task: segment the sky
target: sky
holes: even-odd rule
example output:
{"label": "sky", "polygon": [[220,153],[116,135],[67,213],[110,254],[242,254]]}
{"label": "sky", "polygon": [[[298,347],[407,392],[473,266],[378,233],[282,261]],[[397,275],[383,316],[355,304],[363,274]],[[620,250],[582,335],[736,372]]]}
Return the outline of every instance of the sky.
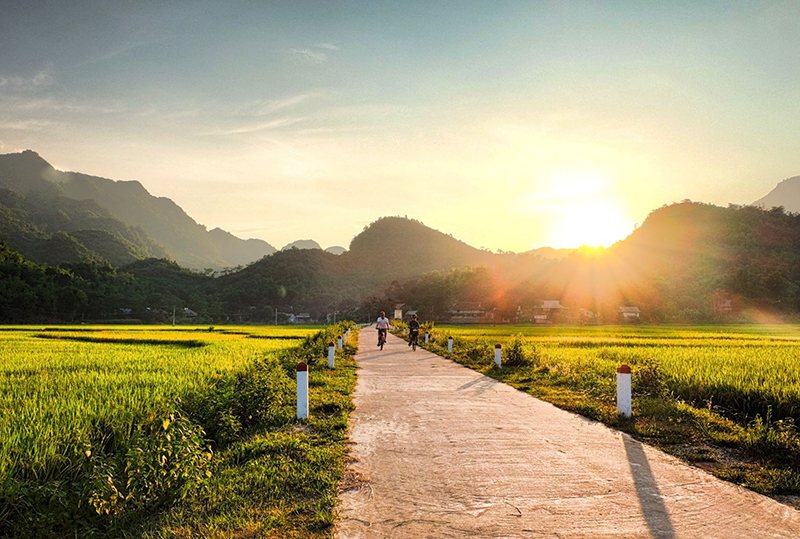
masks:
{"label": "sky", "polygon": [[717,204],[748,204],[767,194],[781,180],[800,173],[800,2],[611,2],[484,1],[252,2],[24,2],[0,0],[0,154],[33,149],[57,168],[121,180],[138,179],[153,195],[170,197],[199,223],[280,246],[301,238],[343,247],[372,220],[389,215],[409,216],[477,247],[521,252],[543,246],[607,245],[625,237],[655,208],[686,199]]}

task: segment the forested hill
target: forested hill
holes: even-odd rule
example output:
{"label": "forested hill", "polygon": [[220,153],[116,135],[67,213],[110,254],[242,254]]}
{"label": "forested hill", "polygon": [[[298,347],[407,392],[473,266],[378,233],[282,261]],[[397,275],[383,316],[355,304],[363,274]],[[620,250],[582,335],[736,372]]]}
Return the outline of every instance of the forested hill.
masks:
{"label": "forested hill", "polygon": [[341,255],[353,270],[368,276],[370,281],[388,281],[406,278],[430,271],[443,270],[460,267],[491,264],[494,257],[490,252],[477,249],[446,234],[428,227],[416,220],[398,217],[383,217],[367,227],[351,241],[349,251]]}
{"label": "forested hill", "polygon": [[[751,207],[723,207],[685,202],[657,209],[629,237],[606,250],[577,250],[560,257],[505,253],[497,254],[474,248],[416,221],[392,216],[378,220],[353,239],[348,251],[338,256],[319,249],[292,249],[274,254],[233,273],[214,278],[187,271],[176,264],[160,260],[140,261],[120,269],[86,261],[56,268],[34,264],[5,248],[0,287],[0,306],[4,321],[43,319],[52,320],[94,319],[112,314],[150,321],[165,320],[176,306],[197,313],[196,322],[273,321],[276,313],[309,312],[316,320],[337,311],[343,316],[363,319],[371,312],[398,302],[419,310],[423,317],[444,319],[453,309],[475,309],[494,313],[498,320],[517,320],[521,313],[531,313],[546,300],[558,300],[574,314],[583,309],[598,313],[604,322],[616,322],[620,304],[640,307],[643,320],[679,322],[725,320],[758,320],[760,315],[796,318],[800,310],[800,215]],[[32,306],[26,311],[15,306],[24,304]]]}
{"label": "forested hill", "polygon": [[[401,302],[440,316],[455,308],[470,307],[496,311],[501,318],[513,319],[519,311],[532,311],[545,300],[557,300],[574,311],[585,309],[600,314],[603,320],[616,321],[620,305],[639,306],[646,321],[685,321],[733,319],[746,312],[795,316],[800,310],[800,216],[775,209],[769,211],[749,206],[724,208],[706,204],[683,202],[655,210],[629,237],[604,251],[578,250],[565,257],[556,259],[530,254],[494,254],[455,244],[444,245],[462,257],[437,256],[435,250],[423,251],[426,265],[445,259],[456,264],[444,264],[431,273],[431,266],[422,268],[410,279],[392,272],[388,276],[402,281],[386,288],[386,302]],[[418,235],[410,232],[419,225],[401,222],[392,223],[406,232],[396,235],[384,250],[378,251],[382,235],[373,233],[370,238],[376,242],[365,252],[380,252],[385,259],[397,264],[412,260],[420,243]],[[355,239],[350,251],[359,252]]]}
{"label": "forested hill", "polygon": [[[170,199],[151,195],[138,181],[117,181],[78,173],[58,171],[32,150],[19,153],[0,155],[0,187],[15,194],[16,198],[10,207],[8,193],[0,203],[0,224],[3,234],[1,239],[37,261],[53,261],[41,255],[41,239],[57,243],[67,256],[60,261],[68,262],[87,254],[119,264],[132,260],[155,256],[168,256],[183,266],[197,269],[208,268],[219,269],[247,264],[275,251],[274,247],[261,240],[243,240],[218,229],[207,231],[205,227],[197,223]],[[56,219],[62,210],[70,215],[70,219]],[[85,202],[78,213],[76,201]]]}

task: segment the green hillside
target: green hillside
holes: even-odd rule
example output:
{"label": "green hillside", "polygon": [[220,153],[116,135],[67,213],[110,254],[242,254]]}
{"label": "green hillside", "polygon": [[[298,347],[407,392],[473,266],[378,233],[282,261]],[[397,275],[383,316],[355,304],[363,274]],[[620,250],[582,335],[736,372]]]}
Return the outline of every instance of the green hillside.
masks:
{"label": "green hillside", "polygon": [[[16,220],[30,219],[46,234],[84,230],[104,231],[123,240],[120,244],[111,245],[108,252],[93,253],[117,264],[148,257],[169,257],[186,267],[219,269],[247,264],[275,251],[275,248],[262,240],[244,240],[219,229],[209,230],[196,222],[171,200],[164,197],[154,197],[137,181],[117,181],[79,173],[58,171],[33,151],[28,150],[20,153],[0,155],[0,187],[16,194],[26,201],[24,215],[16,215]],[[19,245],[12,233],[0,238],[12,245]],[[94,242],[93,247],[102,247],[104,242]],[[123,254],[127,246],[133,248],[127,253]],[[93,246],[86,246],[90,252]]]}

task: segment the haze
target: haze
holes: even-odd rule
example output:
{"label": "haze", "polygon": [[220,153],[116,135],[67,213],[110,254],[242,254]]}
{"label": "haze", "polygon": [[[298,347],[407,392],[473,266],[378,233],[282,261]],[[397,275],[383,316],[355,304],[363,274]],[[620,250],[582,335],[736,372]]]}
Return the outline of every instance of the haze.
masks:
{"label": "haze", "polygon": [[200,223],[278,245],[309,236],[323,245],[346,244],[363,226],[383,215],[409,215],[478,247],[519,251],[541,246],[607,245],[627,235],[653,208],[685,198],[719,204],[747,204],[766,194],[780,179],[800,173],[796,128],[800,123],[800,2],[550,2],[373,2],[121,3],[0,2],[0,154],[31,148],[63,170],[74,170],[116,179],[139,179],[151,193],[172,198]]}

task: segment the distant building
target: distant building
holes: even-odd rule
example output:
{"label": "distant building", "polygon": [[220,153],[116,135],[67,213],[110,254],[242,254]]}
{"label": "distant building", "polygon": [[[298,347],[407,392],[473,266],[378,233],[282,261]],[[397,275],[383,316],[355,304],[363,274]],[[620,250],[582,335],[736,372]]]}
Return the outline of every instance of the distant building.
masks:
{"label": "distant building", "polygon": [[535,308],[533,318],[535,323],[543,324],[548,323],[553,323],[561,319],[567,308],[560,303],[560,300],[544,300],[541,305]]}
{"label": "distant building", "polygon": [[495,322],[495,312],[484,308],[479,304],[463,304],[455,307],[448,312],[449,321],[453,323],[490,323]]}
{"label": "distant building", "polygon": [[404,317],[406,320],[410,320],[411,319],[413,315],[418,315],[418,311],[416,310],[409,310],[405,313]]}
{"label": "distant building", "polygon": [[293,314],[289,315],[288,320],[291,323],[311,323],[312,321],[311,315],[308,313],[300,313],[298,314]]}
{"label": "distant building", "polygon": [[394,314],[393,318],[397,320],[402,320],[403,318],[403,313],[402,308],[403,308],[405,304],[403,303],[399,303],[394,305],[393,310],[394,308]]}
{"label": "distant building", "polygon": [[618,308],[618,312],[620,320],[624,322],[636,322],[640,320],[640,316],[641,312],[639,308],[635,306],[623,305]]}
{"label": "distant building", "polygon": [[198,313],[187,307],[184,307],[182,311],[184,316],[190,317],[194,317],[198,316]]}

